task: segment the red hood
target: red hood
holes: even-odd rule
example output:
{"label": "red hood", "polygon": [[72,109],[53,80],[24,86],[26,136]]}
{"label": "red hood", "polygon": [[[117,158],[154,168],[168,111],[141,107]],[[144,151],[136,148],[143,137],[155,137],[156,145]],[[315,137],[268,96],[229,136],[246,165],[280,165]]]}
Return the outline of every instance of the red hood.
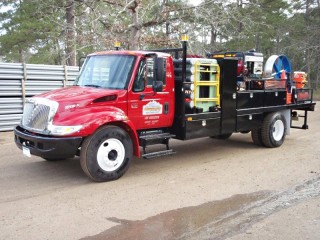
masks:
{"label": "red hood", "polygon": [[115,113],[125,116],[126,106],[126,98],[127,90],[120,90],[86,87],[73,86],[71,87],[63,88],[55,90],[35,96],[41,99],[42,98],[50,99],[59,103],[59,105],[52,122],[57,125],[80,125],[86,123],[90,124],[97,119],[101,119],[101,116],[108,117],[108,112]]}
{"label": "red hood", "polygon": [[91,103],[94,100],[102,97],[114,95],[119,96],[117,95],[122,94],[127,90],[116,90],[106,89],[87,87],[71,86],[73,87],[62,88],[38,95],[35,97],[42,97],[50,99],[59,102],[59,105],[73,104],[77,103],[81,106]]}

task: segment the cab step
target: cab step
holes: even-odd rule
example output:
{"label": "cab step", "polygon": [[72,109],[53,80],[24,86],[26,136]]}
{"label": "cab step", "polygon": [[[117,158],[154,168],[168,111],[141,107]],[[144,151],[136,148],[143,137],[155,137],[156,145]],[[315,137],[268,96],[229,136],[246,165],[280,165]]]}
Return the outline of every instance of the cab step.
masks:
{"label": "cab step", "polygon": [[165,150],[161,151],[153,152],[142,154],[142,157],[146,159],[147,159],[163,156],[175,154],[176,152],[171,149],[167,150]]}
{"label": "cab step", "polygon": [[140,136],[139,137],[140,140],[149,141],[149,142],[157,140],[161,140],[170,139],[170,138],[175,136],[175,135],[168,133],[157,133],[153,134],[148,134]]}
{"label": "cab step", "polygon": [[[171,149],[169,147],[169,142],[170,138],[176,136],[166,132],[152,132],[147,134],[141,135],[139,137],[140,146],[142,146],[143,150],[142,158],[152,158],[161,156],[170,155],[176,153]],[[146,147],[149,145],[154,145],[156,144],[162,144],[166,146],[166,150],[157,151],[148,153],[146,151]]]}

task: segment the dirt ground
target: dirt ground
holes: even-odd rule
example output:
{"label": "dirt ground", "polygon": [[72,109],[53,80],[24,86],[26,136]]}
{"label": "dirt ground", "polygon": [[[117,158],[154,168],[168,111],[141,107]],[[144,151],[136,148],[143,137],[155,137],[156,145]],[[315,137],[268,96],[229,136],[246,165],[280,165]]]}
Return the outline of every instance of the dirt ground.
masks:
{"label": "dirt ground", "polygon": [[320,238],[320,110],[309,113],[309,131],[293,129],[281,148],[269,149],[253,145],[249,134],[233,134],[229,140],[220,140],[205,138],[189,141],[172,141],[171,147],[178,153],[174,155],[151,159],[135,159],[127,173],[117,181],[102,183],[93,183],[82,172],[78,158],[57,162],[48,162],[36,157],[26,158],[14,144],[12,132],[0,132],[0,239],[60,239],[201,239],[230,239],[234,240],[261,239],[309,239],[316,240]]}

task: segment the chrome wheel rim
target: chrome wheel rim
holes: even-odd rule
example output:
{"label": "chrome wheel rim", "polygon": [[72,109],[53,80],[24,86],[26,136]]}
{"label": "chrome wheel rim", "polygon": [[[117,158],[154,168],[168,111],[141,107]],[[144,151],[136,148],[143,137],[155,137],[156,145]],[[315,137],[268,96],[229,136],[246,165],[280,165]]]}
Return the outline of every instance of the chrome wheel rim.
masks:
{"label": "chrome wheel rim", "polygon": [[112,138],[105,140],[100,146],[97,153],[97,160],[99,167],[105,171],[110,172],[117,170],[122,164],[124,162],[125,154],[125,149],[122,143],[122,142],[117,139],[113,138]]}
{"label": "chrome wheel rim", "polygon": [[275,141],[280,141],[282,138],[283,137],[285,128],[284,125],[283,121],[279,120],[276,120],[273,126],[272,135]]}

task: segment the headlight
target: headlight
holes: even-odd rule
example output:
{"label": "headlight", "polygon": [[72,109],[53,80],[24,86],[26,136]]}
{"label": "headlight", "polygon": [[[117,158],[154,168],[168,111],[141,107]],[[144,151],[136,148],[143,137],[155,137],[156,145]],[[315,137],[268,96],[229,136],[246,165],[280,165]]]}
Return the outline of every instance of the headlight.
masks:
{"label": "headlight", "polygon": [[48,129],[52,135],[57,135],[61,136],[70,134],[74,133],[78,131],[82,128],[82,125],[70,126],[62,126],[54,125],[50,124],[49,126],[48,124]]}

